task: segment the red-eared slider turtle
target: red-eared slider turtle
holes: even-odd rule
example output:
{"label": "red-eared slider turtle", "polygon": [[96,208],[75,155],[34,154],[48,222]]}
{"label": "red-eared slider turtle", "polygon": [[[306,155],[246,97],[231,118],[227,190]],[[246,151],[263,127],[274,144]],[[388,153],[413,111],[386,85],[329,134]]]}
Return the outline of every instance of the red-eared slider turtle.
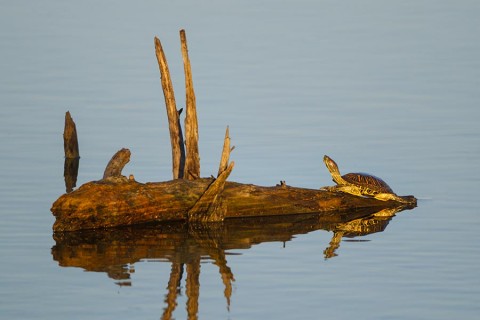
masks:
{"label": "red-eared slider turtle", "polygon": [[337,183],[337,186],[327,187],[323,187],[322,190],[331,191],[338,191],[347,193],[358,196],[370,196],[382,201],[393,200],[402,203],[412,203],[414,198],[410,200],[397,196],[386,182],[379,178],[370,174],[362,173],[349,173],[342,176],[339,171],[337,164],[329,157],[325,154],[324,159],[324,163],[331,174],[334,182]]}

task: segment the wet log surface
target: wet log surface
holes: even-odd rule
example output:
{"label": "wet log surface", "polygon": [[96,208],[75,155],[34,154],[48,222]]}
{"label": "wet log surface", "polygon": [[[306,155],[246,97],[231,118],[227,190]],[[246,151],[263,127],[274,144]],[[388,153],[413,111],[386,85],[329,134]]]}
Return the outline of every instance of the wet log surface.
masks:
{"label": "wet log surface", "polygon": [[[169,221],[188,220],[188,212],[216,179],[210,178],[201,178],[193,181],[178,179],[165,182],[149,183],[140,183],[134,180],[118,181],[103,180],[86,183],[73,192],[63,195],[53,203],[51,210],[56,219],[53,227],[53,231],[71,231],[85,229],[105,228],[162,221]],[[326,216],[339,216],[343,213],[368,208],[385,208],[398,206],[398,202],[390,201],[382,201],[345,194],[319,190],[292,187],[284,185],[280,186],[267,187],[231,182],[226,182],[222,194],[222,205],[225,219],[250,217],[283,215],[309,213],[321,213]]]}

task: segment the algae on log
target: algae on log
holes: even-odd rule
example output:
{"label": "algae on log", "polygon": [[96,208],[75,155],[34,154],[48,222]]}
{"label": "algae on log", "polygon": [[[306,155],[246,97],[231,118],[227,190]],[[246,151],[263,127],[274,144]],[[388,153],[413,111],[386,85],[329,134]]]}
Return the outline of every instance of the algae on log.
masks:
{"label": "algae on log", "polygon": [[[53,227],[54,231],[69,231],[131,225],[162,221],[188,220],[188,213],[205,191],[216,179],[212,178],[201,178],[193,181],[178,179],[165,182],[149,183],[140,183],[132,180],[119,182],[104,180],[86,183],[72,193],[62,195],[53,205],[51,210],[56,219]],[[337,193],[319,190],[281,186],[267,187],[231,182],[226,182],[222,194],[226,219],[231,218],[312,213],[321,213],[325,215],[338,215],[343,212],[368,208],[380,208],[395,207],[399,204],[394,201],[381,201],[371,198],[365,198],[342,193]]]}

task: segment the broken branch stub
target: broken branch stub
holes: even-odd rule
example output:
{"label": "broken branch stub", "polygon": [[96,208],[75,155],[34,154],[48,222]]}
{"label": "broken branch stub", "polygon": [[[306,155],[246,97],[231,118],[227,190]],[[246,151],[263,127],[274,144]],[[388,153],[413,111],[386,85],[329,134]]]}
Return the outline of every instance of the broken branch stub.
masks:
{"label": "broken branch stub", "polygon": [[188,50],[185,30],[181,29],[180,32],[181,48],[183,60],[185,77],[186,105],[185,132],[186,158],[184,172],[184,178],[191,180],[197,179],[200,175],[200,160],[198,144],[198,124],[196,106],[196,101],[192,77],[191,66],[188,54]]}
{"label": "broken branch stub", "polygon": [[103,179],[121,177],[122,175],[122,171],[125,165],[129,162],[131,153],[129,149],[123,148],[122,149],[116,152],[107,165],[105,170],[104,172]]}
{"label": "broken branch stub", "polygon": [[195,204],[188,212],[188,218],[189,222],[216,222],[223,221],[227,209],[222,200],[221,195],[224,189],[226,181],[234,166],[233,160],[229,165],[208,187]]}
{"label": "broken branch stub", "polygon": [[230,146],[229,127],[227,125],[224,141],[220,163],[219,168],[217,175],[217,178],[221,173],[227,169],[229,161],[230,154],[234,147],[230,148]]}
{"label": "broken branch stub", "polygon": [[184,174],[184,170],[185,152],[183,138],[180,125],[179,116],[176,105],[173,87],[167,62],[160,40],[156,36],[154,39],[156,56],[158,61],[161,78],[161,83],[164,95],[168,119],[172,152],[172,163],[173,179],[183,178]]}

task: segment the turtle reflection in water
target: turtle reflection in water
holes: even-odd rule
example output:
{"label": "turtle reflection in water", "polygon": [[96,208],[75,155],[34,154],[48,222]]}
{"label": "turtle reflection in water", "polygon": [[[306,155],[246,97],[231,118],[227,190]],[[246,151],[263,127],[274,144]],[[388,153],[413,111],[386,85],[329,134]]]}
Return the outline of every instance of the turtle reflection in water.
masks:
{"label": "turtle reflection in water", "polygon": [[331,175],[333,180],[338,185],[327,187],[323,187],[322,190],[337,192],[338,191],[347,193],[358,196],[366,196],[373,197],[379,200],[384,201],[394,200],[400,203],[415,204],[416,200],[413,196],[407,197],[401,197],[397,196],[386,182],[375,176],[364,173],[349,173],[342,176],[339,171],[338,167],[334,160],[326,155],[324,157],[324,162]]}

